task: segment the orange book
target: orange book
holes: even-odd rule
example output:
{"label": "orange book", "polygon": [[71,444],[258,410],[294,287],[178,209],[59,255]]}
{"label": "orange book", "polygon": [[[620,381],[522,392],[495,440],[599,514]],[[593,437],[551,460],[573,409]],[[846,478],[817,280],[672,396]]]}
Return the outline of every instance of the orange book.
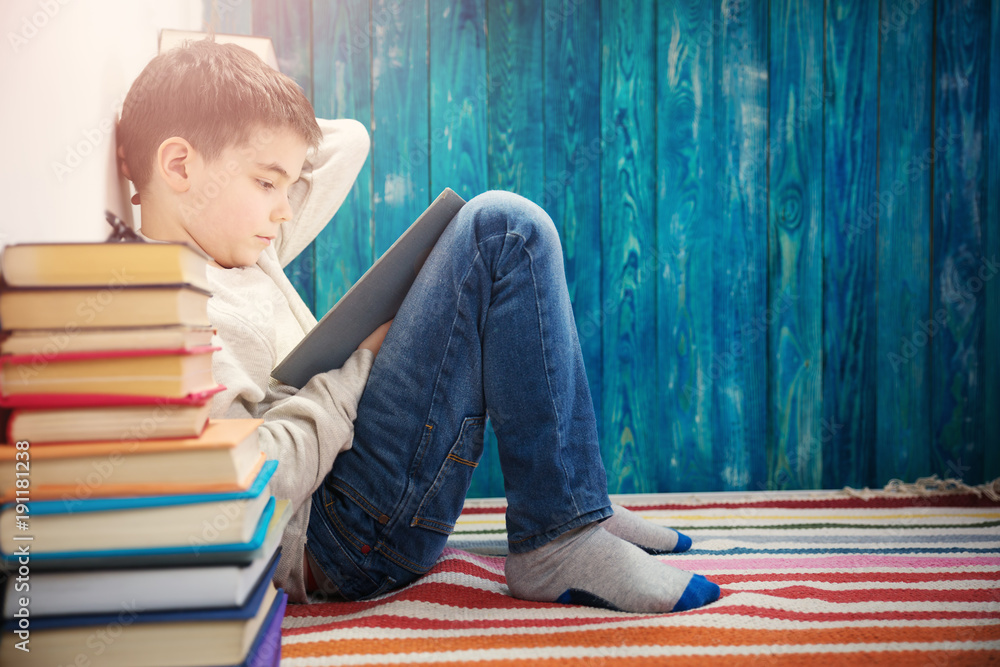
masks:
{"label": "orange book", "polygon": [[[104,442],[29,445],[30,496],[31,500],[122,496],[136,496],[226,492],[248,489],[266,459],[258,446],[257,429],[264,421],[257,419],[213,419],[197,438],[117,440]],[[19,460],[16,455],[18,451],[13,445],[0,445],[0,503],[15,499],[15,488]]]}

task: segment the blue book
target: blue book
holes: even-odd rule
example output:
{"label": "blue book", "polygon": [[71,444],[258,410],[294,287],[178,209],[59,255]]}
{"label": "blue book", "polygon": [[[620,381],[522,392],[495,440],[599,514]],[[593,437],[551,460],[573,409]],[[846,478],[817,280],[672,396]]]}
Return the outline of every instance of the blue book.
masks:
{"label": "blue book", "polygon": [[[274,499],[264,490],[277,465],[277,461],[267,461],[248,491],[226,493],[41,501],[27,503],[27,513],[18,513],[14,503],[0,507],[0,551],[7,566],[14,566],[27,550],[31,563],[37,566],[47,561],[88,559],[124,556],[195,555],[204,553],[241,551],[252,552],[261,546],[274,505]],[[27,530],[18,530],[19,521],[25,522]]]}
{"label": "blue book", "polygon": [[[252,538],[247,542],[196,547],[188,546],[119,552],[106,552],[47,556],[32,561],[32,572],[64,570],[90,570],[114,568],[164,567],[173,566],[203,566],[215,564],[246,564],[262,556],[270,547],[272,539],[280,540],[292,512],[281,510],[290,501],[284,500],[277,501],[272,498],[264,513]],[[13,570],[16,560],[10,557],[5,565]],[[275,538],[271,537],[274,532],[274,523],[281,521]]]}
{"label": "blue book", "polygon": [[78,655],[92,656],[93,663],[108,667],[165,667],[196,664],[211,667],[252,664],[254,645],[264,655],[268,649],[263,644],[276,615],[285,602],[284,590],[275,588],[271,581],[277,566],[276,560],[243,606],[228,608],[145,612],[126,605],[117,613],[40,618],[31,620],[26,651],[20,650],[17,619],[6,620],[0,640],[0,664],[15,664],[27,667],[73,664]]}

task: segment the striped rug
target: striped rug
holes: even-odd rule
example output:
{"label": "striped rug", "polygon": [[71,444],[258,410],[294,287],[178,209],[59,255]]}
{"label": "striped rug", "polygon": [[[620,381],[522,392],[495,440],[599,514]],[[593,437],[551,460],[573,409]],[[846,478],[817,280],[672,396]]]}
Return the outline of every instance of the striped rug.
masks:
{"label": "striped rug", "polygon": [[1000,503],[972,494],[919,495],[868,491],[865,498],[843,492],[730,493],[615,497],[617,501],[655,522],[676,527],[691,536],[695,544],[689,552],[661,557],[674,566],[704,574],[722,587],[722,598],[707,607],[682,613],[651,615],[520,601],[510,597],[503,579],[504,530],[502,501],[470,501],[444,555],[429,574],[408,587],[372,601],[289,606],[283,626],[283,666],[404,664],[549,665],[692,665],[715,661],[736,665],[894,665],[948,666],[1000,664]]}

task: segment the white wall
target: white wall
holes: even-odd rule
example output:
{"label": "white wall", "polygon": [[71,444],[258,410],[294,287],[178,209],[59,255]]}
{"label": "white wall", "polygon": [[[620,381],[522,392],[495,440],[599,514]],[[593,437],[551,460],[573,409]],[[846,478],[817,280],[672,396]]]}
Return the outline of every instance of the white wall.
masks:
{"label": "white wall", "polygon": [[113,192],[113,129],[122,101],[133,79],[156,53],[158,31],[162,28],[202,29],[202,0],[1,0],[0,21],[0,195],[3,203],[0,215],[0,244],[34,241],[103,241],[110,229],[104,219],[104,211]]}

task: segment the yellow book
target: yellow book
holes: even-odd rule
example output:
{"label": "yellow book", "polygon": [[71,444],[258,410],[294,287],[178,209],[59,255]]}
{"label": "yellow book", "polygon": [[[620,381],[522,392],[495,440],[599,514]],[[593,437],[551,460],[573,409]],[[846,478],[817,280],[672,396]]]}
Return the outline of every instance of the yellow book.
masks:
{"label": "yellow book", "polygon": [[49,357],[33,355],[0,356],[0,399],[26,395],[79,395],[154,396],[168,398],[180,398],[212,389],[215,385],[212,374],[212,353],[216,348],[205,346],[197,348],[176,350],[141,350],[63,353]]}
{"label": "yellow book", "polygon": [[80,286],[103,287],[127,287],[187,283],[205,290],[209,289],[206,268],[210,258],[201,251],[186,243],[40,243],[7,245],[4,249],[0,260],[4,281],[11,287],[55,287]]}
{"label": "yellow book", "polygon": [[209,326],[207,307],[211,293],[191,286],[137,287],[105,287],[8,289],[0,293],[0,325],[5,329],[56,329],[72,335],[81,330],[93,328],[175,326]]}
{"label": "yellow book", "polygon": [[22,354],[49,355],[61,352],[110,350],[188,348],[211,344],[215,328],[208,326],[163,326],[159,327],[127,327],[82,329],[71,334],[59,329],[14,330],[0,342],[0,354]]}

